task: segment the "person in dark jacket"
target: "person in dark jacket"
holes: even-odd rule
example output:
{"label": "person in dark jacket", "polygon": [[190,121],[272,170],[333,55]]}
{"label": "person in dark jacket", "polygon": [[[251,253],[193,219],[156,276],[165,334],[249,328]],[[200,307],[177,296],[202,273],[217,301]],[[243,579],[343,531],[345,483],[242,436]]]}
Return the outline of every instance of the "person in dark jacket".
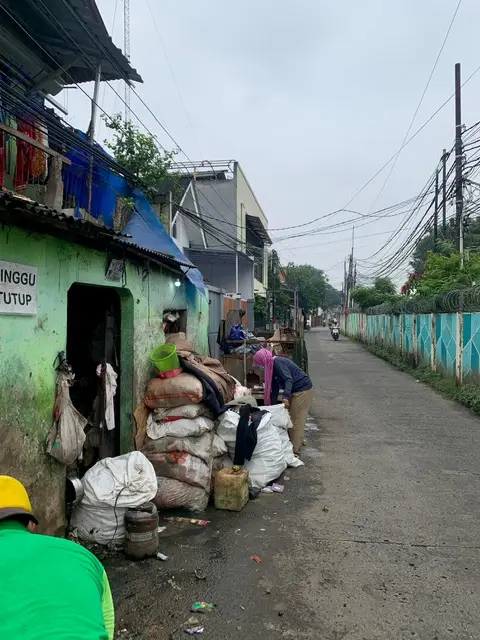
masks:
{"label": "person in dark jacket", "polygon": [[266,405],[277,404],[280,389],[283,390],[282,401],[289,411],[293,425],[290,433],[294,454],[299,455],[303,442],[306,422],[313,398],[313,385],[310,377],[290,359],[274,355],[267,349],[261,349],[254,356],[254,366],[263,368],[265,384],[264,399]]}

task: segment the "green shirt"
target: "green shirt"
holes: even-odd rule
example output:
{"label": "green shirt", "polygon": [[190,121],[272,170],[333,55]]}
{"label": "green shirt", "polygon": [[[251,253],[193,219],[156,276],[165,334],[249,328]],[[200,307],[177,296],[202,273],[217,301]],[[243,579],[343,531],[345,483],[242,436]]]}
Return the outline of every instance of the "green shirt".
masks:
{"label": "green shirt", "polygon": [[102,565],[92,554],[81,546],[64,539],[29,533],[25,527],[13,520],[0,523],[0,639],[13,640],[112,640],[114,631],[114,610],[108,580]]}

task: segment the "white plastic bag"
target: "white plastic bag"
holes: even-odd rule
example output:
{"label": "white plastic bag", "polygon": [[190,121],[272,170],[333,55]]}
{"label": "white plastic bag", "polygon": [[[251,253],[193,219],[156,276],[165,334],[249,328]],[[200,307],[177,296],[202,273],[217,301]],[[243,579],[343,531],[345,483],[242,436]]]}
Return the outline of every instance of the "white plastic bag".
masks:
{"label": "white plastic bag", "polygon": [[134,451],[124,455],[112,458],[106,458],[98,462],[90,469],[86,473],[82,480],[84,491],[82,502],[94,506],[127,507],[135,507],[149,501],[155,496],[157,489],[157,484],[155,472],[151,464],[144,454],[138,451]]}
{"label": "white plastic bag", "polygon": [[234,399],[240,398],[251,394],[250,389],[249,389],[241,384],[237,379],[232,376],[230,376],[234,381],[235,382],[235,386],[233,391],[234,397]]}
{"label": "white plastic bag", "polygon": [[226,444],[224,440],[216,433],[214,435],[213,442],[212,447],[213,445],[213,457],[216,458],[224,455],[228,453],[228,449]]}
{"label": "white plastic bag", "polygon": [[58,461],[68,466],[72,464],[76,460],[82,460],[83,456],[83,446],[86,438],[84,429],[87,424],[87,419],[82,416],[72,404],[69,393],[69,388],[73,382],[74,374],[60,373],[57,380],[57,394],[54,412],[54,422],[47,438],[47,452]]}
{"label": "white plastic bag", "polygon": [[[201,459],[208,464],[215,455],[221,455],[227,451],[226,445],[221,441],[224,449],[219,454],[219,447],[215,445],[214,436],[213,432],[208,432],[198,437],[177,438],[173,436],[168,436],[154,440],[147,437],[141,450],[147,454],[151,453],[186,452],[191,454]],[[215,434],[216,438],[221,439]]]}
{"label": "white plastic bag", "polygon": [[282,448],[284,455],[284,459],[286,463],[289,467],[297,467],[304,466],[304,462],[294,455],[293,450],[293,446],[290,440],[287,430],[281,427],[276,427],[278,433],[280,437]]}
{"label": "white plastic bag", "polygon": [[158,509],[167,509],[184,508],[193,511],[204,511],[207,507],[209,499],[209,494],[204,489],[187,484],[174,479],[160,477],[157,478],[158,488],[156,495],[152,500]]}
{"label": "white plastic bag", "polygon": [[[287,467],[281,440],[277,428],[273,425],[270,412],[266,412],[257,429],[257,444],[250,461],[246,461],[245,466],[249,472],[249,485],[254,488],[262,488],[280,476]],[[235,453],[236,433],[240,415],[230,409],[222,415],[219,421],[218,433],[226,443],[231,457],[233,458]]]}
{"label": "white plastic bag", "polygon": [[182,419],[170,421],[156,422],[150,413],[147,419],[147,425],[146,429],[148,437],[154,440],[162,437],[171,436],[179,438],[192,437],[198,437],[209,431],[212,431],[214,427],[214,422],[208,418],[201,416],[194,419]]}
{"label": "white plastic bag", "polygon": [[233,458],[235,453],[236,433],[239,420],[239,414],[232,410],[228,410],[219,417],[217,433],[227,445],[229,454]]}
{"label": "white plastic bag", "polygon": [[124,520],[127,509],[124,507],[100,507],[80,502],[74,509],[70,523],[72,528],[77,530],[79,539],[92,542],[103,545],[121,546],[125,535],[125,527]]}
{"label": "white plastic bag", "polygon": [[271,413],[274,426],[285,429],[289,429],[293,426],[290,415],[288,410],[283,403],[279,404],[262,407],[262,409],[269,411]]}
{"label": "white plastic bag", "polygon": [[254,488],[262,489],[270,482],[277,479],[284,471],[287,466],[284,455],[282,444],[278,430],[273,424],[271,420],[271,414],[267,413],[262,419],[257,429],[257,444],[253,453],[251,460],[246,462],[245,466],[249,472],[249,485]]}
{"label": "white plastic bag", "polygon": [[274,405],[263,407],[271,413],[272,417],[272,422],[277,429],[281,440],[285,461],[289,467],[299,467],[304,465],[304,462],[295,456],[293,452],[293,447],[288,434],[288,430],[293,426],[289,412],[283,404]]}

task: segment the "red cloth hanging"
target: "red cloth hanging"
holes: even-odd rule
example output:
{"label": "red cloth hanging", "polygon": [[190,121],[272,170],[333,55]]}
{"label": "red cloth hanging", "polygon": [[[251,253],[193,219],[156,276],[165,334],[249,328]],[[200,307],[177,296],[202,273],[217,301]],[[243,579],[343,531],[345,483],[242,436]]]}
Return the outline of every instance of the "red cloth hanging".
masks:
{"label": "red cloth hanging", "polygon": [[[17,157],[16,170],[14,180],[14,188],[17,190],[21,190],[26,188],[33,173],[33,162],[35,147],[25,141],[18,139],[17,142]],[[18,123],[18,131],[35,140],[36,136],[34,128],[30,124],[20,121]]]}

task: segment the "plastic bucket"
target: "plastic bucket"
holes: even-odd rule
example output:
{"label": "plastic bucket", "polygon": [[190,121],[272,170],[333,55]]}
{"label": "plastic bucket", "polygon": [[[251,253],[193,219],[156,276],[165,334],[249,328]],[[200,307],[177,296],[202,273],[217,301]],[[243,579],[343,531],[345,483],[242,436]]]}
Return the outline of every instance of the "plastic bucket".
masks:
{"label": "plastic bucket", "polygon": [[150,357],[151,360],[159,372],[165,372],[180,368],[180,364],[175,345],[173,344],[165,344],[156,348],[152,353]]}

